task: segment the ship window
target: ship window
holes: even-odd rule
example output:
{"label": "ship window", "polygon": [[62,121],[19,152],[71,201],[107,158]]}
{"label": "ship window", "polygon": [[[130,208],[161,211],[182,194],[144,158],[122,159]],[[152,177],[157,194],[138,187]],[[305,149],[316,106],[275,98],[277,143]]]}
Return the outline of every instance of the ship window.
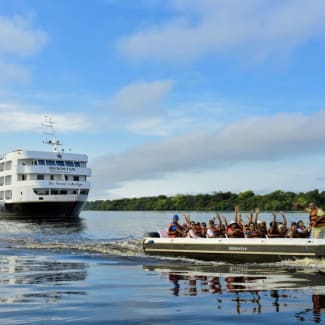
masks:
{"label": "ship window", "polygon": [[2,191],[0,191],[0,200],[3,200],[4,198],[4,192]]}
{"label": "ship window", "polygon": [[50,175],[50,179],[53,180],[54,180],[54,175]]}
{"label": "ship window", "polygon": [[55,166],[55,161],[51,160],[46,160],[46,165],[53,166]]}
{"label": "ship window", "polygon": [[55,189],[52,189],[51,192],[52,195],[58,195],[59,193],[59,191]]}
{"label": "ship window", "polygon": [[11,168],[12,162],[11,161],[7,161],[5,167],[6,170],[10,170]]}
{"label": "ship window", "polygon": [[21,179],[22,181],[26,180],[26,175],[24,174],[21,175]]}
{"label": "ship window", "polygon": [[80,189],[80,194],[83,195],[88,195],[89,190],[87,189],[82,189],[81,191]]}
{"label": "ship window", "polygon": [[68,175],[63,176],[65,177],[65,181],[68,181],[69,179]]}
{"label": "ship window", "polygon": [[70,167],[74,167],[74,163],[71,161],[67,161],[65,162],[66,166]]}
{"label": "ship window", "polygon": [[10,190],[6,191],[5,192],[5,198],[6,200],[10,200],[12,197],[12,191]]}
{"label": "ship window", "polygon": [[4,177],[0,177],[0,186],[3,186],[4,184]]}
{"label": "ship window", "polygon": [[33,190],[35,194],[40,195],[49,195],[49,190],[44,188],[34,188]]}
{"label": "ship window", "polygon": [[38,164],[41,165],[45,165],[45,161],[43,160],[38,160]]}
{"label": "ship window", "polygon": [[56,165],[59,166],[64,166],[64,161],[56,161]]}
{"label": "ship window", "polygon": [[37,175],[37,180],[44,180],[44,175]]}
{"label": "ship window", "polygon": [[82,162],[81,161],[80,166],[85,168],[86,166],[86,162]]}
{"label": "ship window", "polygon": [[75,167],[80,167],[80,162],[79,161],[75,161],[74,163]]}
{"label": "ship window", "polygon": [[60,193],[62,195],[67,195],[67,190],[61,190]]}
{"label": "ship window", "polygon": [[79,176],[73,176],[73,181],[79,181]]}
{"label": "ship window", "polygon": [[5,165],[6,164],[2,163],[0,165],[0,171],[4,171],[4,167]]}
{"label": "ship window", "polygon": [[5,183],[6,185],[10,185],[11,183],[11,175],[7,175],[9,176],[5,176]]}

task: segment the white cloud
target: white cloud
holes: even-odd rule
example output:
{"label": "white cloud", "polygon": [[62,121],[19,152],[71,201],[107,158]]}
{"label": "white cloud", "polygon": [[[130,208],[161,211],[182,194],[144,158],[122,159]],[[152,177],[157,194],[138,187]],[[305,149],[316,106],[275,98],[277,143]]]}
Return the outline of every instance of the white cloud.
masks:
{"label": "white cloud", "polygon": [[130,122],[127,127],[130,132],[137,134],[159,136],[167,136],[171,135],[188,128],[193,125],[193,119],[186,117],[181,117],[173,118],[169,116],[158,118],[154,118],[138,119]]}
{"label": "white cloud", "polygon": [[4,84],[8,82],[12,82],[25,83],[29,80],[31,73],[29,69],[23,66],[15,64],[5,62],[0,60],[0,72],[1,70],[0,77],[0,84]]}
{"label": "white cloud", "polygon": [[177,17],[167,21],[163,24],[143,28],[132,34],[118,40],[117,47],[122,53],[135,60],[145,60],[149,58],[153,60],[160,60],[172,62],[181,62],[195,59],[206,54],[236,55],[251,60],[262,60],[270,56],[286,56],[297,47],[302,45],[311,39],[324,38],[325,18],[325,2],[321,0],[315,0],[311,3],[307,0],[285,0],[276,2],[268,0],[218,0],[214,1],[208,0],[197,1],[193,0],[170,1],[170,5],[177,13]]}
{"label": "white cloud", "polygon": [[86,130],[92,127],[88,117],[82,114],[77,113],[54,114],[46,112],[41,112],[31,107],[21,106],[13,104],[0,103],[0,125],[1,123],[0,133],[11,132],[22,132],[26,131],[39,132],[41,125],[44,121],[46,115],[50,116],[55,123],[54,126],[57,131],[72,132]]}
{"label": "white cloud", "polygon": [[[175,172],[167,174],[155,179],[141,180],[134,180],[127,182],[121,183],[119,187],[112,187],[104,190],[93,187],[91,194],[90,199],[114,199],[126,197],[139,197],[152,196],[164,194],[170,196],[178,194],[187,194],[210,193],[221,191],[225,192],[229,191],[237,193],[247,190],[252,190],[257,194],[268,193],[280,189],[285,191],[302,192],[317,189],[324,190],[324,172],[319,162],[325,163],[325,156],[313,155],[300,159],[299,163],[293,160],[250,162],[231,165],[224,168],[205,170],[199,172],[187,171],[189,170]],[[318,176],[322,174],[323,180]]]}
{"label": "white cloud", "polygon": [[29,80],[31,73],[29,68],[15,61],[18,58],[31,56],[36,54],[44,47],[48,40],[48,36],[47,33],[39,29],[33,28],[31,19],[20,16],[14,16],[10,18],[4,16],[0,16],[0,72],[1,70],[0,79],[0,84],[5,84],[10,81],[19,82],[26,82]]}
{"label": "white cloud", "polygon": [[165,96],[169,93],[173,86],[173,82],[169,80],[160,80],[156,81],[148,82],[143,81],[130,84],[121,89],[115,96],[111,101],[109,105],[115,110],[119,113],[131,115],[132,117],[147,114],[151,115],[155,113],[160,107],[161,103]]}
{"label": "white cloud", "polygon": [[11,18],[0,16],[0,56],[6,55],[27,56],[33,55],[39,51],[48,41],[48,35],[44,31],[37,29],[33,28],[30,19],[20,16],[15,16]]}
{"label": "white cloud", "polygon": [[129,84],[118,91],[116,95],[109,100],[100,105],[104,107],[110,112],[111,119],[115,121],[113,127],[121,128],[135,134],[152,135],[159,135],[157,136],[167,135],[171,132],[173,123],[168,122],[169,118],[167,110],[164,105],[165,100],[173,88],[174,82],[170,80],[158,80],[154,81],[142,81]]}
{"label": "white cloud", "polygon": [[293,159],[293,161],[310,154],[316,154],[324,150],[325,130],[323,126],[325,122],[325,109],[316,114],[309,116],[294,114],[281,114],[273,116],[250,118],[232,123],[213,133],[205,133],[199,131],[158,142],[151,142],[116,155],[107,155],[92,162],[94,173],[93,181],[96,188],[104,190],[106,188],[117,188],[131,181],[157,179],[173,173],[189,171],[196,172],[203,172],[209,170],[219,170],[229,166],[258,161],[277,161],[285,159]]}

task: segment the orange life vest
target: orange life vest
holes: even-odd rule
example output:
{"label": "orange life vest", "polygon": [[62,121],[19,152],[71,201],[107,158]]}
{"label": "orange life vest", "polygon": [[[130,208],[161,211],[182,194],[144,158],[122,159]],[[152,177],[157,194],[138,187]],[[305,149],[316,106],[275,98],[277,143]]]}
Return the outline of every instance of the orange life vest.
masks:
{"label": "orange life vest", "polygon": [[178,230],[180,229],[180,225],[174,223],[170,223],[168,226],[168,231],[167,229],[168,235],[169,238],[173,238],[180,237],[180,234]]}
{"label": "orange life vest", "polygon": [[313,225],[316,221],[318,219],[317,212],[317,208],[313,209],[311,209],[309,213],[310,223],[310,225]]}

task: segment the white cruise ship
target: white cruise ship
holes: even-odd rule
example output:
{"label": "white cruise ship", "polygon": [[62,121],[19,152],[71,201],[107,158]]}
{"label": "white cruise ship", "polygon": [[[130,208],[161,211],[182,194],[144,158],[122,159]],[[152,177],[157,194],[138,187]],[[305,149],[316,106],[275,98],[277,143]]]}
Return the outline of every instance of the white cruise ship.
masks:
{"label": "white cruise ship", "polygon": [[[88,179],[91,175],[91,170],[87,167],[88,157],[84,154],[67,153],[62,150],[58,150],[60,142],[56,139],[52,121],[48,118],[43,125],[45,127],[46,141],[43,142],[52,146],[53,151],[40,151],[16,150],[9,153],[0,159],[0,214],[5,215],[13,215],[21,217],[27,216],[44,218],[49,217],[69,218],[78,217],[87,200],[90,187]],[[52,140],[47,140],[50,135]]]}

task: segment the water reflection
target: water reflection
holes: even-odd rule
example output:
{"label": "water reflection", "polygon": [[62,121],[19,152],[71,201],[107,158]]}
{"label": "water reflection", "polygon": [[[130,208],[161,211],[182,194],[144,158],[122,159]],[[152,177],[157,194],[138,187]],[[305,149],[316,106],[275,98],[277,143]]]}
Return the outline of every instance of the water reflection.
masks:
{"label": "water reflection", "polygon": [[187,265],[174,267],[169,265],[144,266],[144,270],[159,272],[161,277],[167,279],[170,284],[170,293],[175,296],[181,296],[188,297],[202,295],[215,295],[217,310],[229,310],[232,304],[231,313],[240,314],[259,314],[273,312],[279,313],[291,311],[293,317],[301,321],[311,321],[317,323],[321,322],[325,320],[325,272],[318,270],[306,270],[298,268],[265,268],[250,266],[234,267],[233,265],[211,266],[200,266],[196,265],[192,266]]}
{"label": "water reflection", "polygon": [[[10,302],[11,303],[32,302],[49,301],[53,302],[67,295],[86,295],[85,291],[79,289],[71,290],[72,282],[83,281],[87,278],[87,266],[85,263],[53,260],[47,257],[42,256],[38,257],[24,256],[0,256],[0,282],[1,288],[0,303]],[[69,290],[63,290],[63,287],[69,284]]]}

